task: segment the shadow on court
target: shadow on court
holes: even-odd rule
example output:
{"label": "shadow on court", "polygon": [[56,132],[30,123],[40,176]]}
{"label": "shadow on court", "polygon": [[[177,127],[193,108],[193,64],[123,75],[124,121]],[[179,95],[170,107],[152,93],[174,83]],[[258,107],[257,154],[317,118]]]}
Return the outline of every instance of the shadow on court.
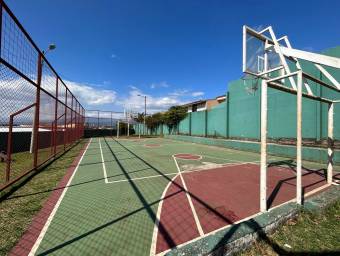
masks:
{"label": "shadow on court", "polygon": [[[126,220],[140,212],[146,212],[152,224],[158,223],[159,233],[165,238],[168,248],[173,248],[177,246],[176,237],[173,237],[172,232],[162,221],[162,219],[158,219],[153,207],[158,205],[162,201],[168,201],[182,193],[188,193],[193,200],[208,212],[213,218],[218,219],[227,225],[236,222],[233,216],[228,217],[225,213],[220,211],[218,207],[213,202],[206,200],[197,193],[185,190],[182,184],[170,178],[165,174],[143,158],[123,145],[122,143],[113,139],[114,145],[110,144],[106,138],[103,139],[106,145],[115,162],[117,163],[122,174],[110,176],[110,177],[121,176],[123,175],[139,200],[142,206],[121,216],[96,227],[75,237],[46,250],[38,255],[46,255],[57,252],[61,249],[69,245],[73,244],[110,226]],[[173,186],[177,188],[176,192],[167,195],[162,199],[149,202],[147,198],[132,179],[131,174],[132,172],[127,170],[123,162],[126,159],[137,159],[142,164],[147,166],[158,174]],[[265,233],[260,231],[261,227],[255,220],[245,222],[251,230],[259,232],[259,238],[273,248],[276,253],[283,254],[292,255],[292,253],[286,251],[277,244],[272,242]],[[226,235],[219,241],[211,252],[214,255],[223,255],[222,246],[236,233],[240,226],[237,224],[232,226]],[[268,205],[271,206],[278,194],[284,184],[291,181],[292,177],[277,183],[273,191],[268,198]],[[102,182],[104,178],[97,179],[70,185],[74,187],[93,182]],[[122,159],[118,159],[117,152],[122,153],[129,153],[130,157]],[[286,163],[271,163],[272,167],[285,164],[293,168],[293,164],[288,162]],[[297,252],[293,255],[313,255],[313,253],[305,252]],[[181,213],[179,208],[176,214],[180,215]],[[40,191],[39,193],[45,193],[50,191]],[[135,172],[143,171],[143,169],[134,171]],[[28,194],[19,196],[30,196]],[[91,163],[87,165],[92,165],[95,163]],[[332,255],[332,252],[327,253]]]}

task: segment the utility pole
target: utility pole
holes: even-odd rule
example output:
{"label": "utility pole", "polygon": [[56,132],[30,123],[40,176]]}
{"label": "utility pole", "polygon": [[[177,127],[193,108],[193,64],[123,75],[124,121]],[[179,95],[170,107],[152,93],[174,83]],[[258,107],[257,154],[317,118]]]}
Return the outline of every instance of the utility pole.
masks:
{"label": "utility pole", "polygon": [[146,126],[146,101],[147,97],[146,95],[142,95],[138,94],[137,96],[144,97],[144,120],[143,124],[144,123],[143,129],[143,133],[145,136]]}
{"label": "utility pole", "polygon": [[145,102],[144,107],[145,107],[144,112],[144,132],[143,130],[144,134],[145,137],[146,133],[145,135],[146,123],[146,94],[144,97],[144,104]]}

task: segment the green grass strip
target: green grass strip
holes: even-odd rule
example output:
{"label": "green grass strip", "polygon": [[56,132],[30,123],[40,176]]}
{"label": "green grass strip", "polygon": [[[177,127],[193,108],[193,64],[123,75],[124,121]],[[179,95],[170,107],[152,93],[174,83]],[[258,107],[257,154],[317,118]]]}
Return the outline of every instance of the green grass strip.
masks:
{"label": "green grass strip", "polygon": [[51,164],[39,172],[33,173],[27,177],[27,182],[21,186],[13,193],[9,196],[5,198],[3,194],[1,195],[0,208],[0,255],[5,255],[13,248],[30,224],[33,218],[43,206],[43,204],[53,190],[65,174],[67,169],[72,163],[87,142],[87,140],[83,140]]}

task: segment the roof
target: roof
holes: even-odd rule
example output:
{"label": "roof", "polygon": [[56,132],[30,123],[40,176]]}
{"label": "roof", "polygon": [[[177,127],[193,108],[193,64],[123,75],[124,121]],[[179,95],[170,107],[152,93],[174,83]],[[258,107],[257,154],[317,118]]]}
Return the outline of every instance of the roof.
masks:
{"label": "roof", "polygon": [[190,106],[196,104],[204,103],[209,100],[199,100],[197,101],[192,102],[182,105],[183,106]]}
{"label": "roof", "polygon": [[217,101],[219,99],[226,99],[226,95],[221,95],[216,97]]}

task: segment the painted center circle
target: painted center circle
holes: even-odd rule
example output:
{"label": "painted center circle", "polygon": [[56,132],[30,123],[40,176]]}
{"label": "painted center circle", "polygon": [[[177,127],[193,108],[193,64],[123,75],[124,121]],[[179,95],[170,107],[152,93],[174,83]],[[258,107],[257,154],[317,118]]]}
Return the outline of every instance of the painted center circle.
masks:
{"label": "painted center circle", "polygon": [[146,144],[143,146],[148,147],[159,147],[162,145],[158,144]]}
{"label": "painted center circle", "polygon": [[191,154],[182,153],[180,154],[176,154],[173,156],[180,159],[191,160],[198,160],[202,158],[202,156],[201,155]]}

